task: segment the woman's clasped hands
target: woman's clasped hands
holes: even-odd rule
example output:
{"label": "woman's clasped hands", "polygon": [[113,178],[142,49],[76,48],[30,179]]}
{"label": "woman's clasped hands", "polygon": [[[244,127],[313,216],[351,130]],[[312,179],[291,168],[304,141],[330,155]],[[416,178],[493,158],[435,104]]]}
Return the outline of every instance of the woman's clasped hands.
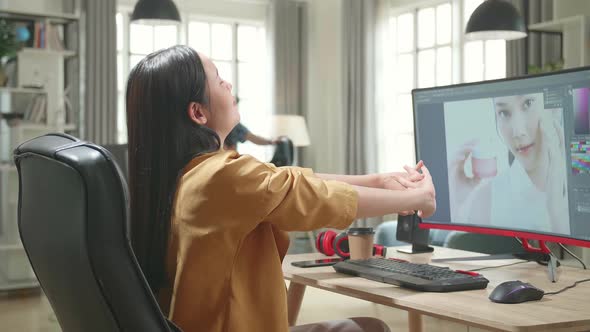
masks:
{"label": "woman's clasped hands", "polygon": [[[436,209],[435,190],[431,175],[427,167],[425,166],[423,161],[419,161],[413,168],[405,164],[404,168],[405,172],[394,172],[381,174],[382,188],[390,190],[415,190],[419,192],[419,209],[417,209],[418,215],[422,218],[430,217],[434,213]],[[398,215],[410,215],[415,213],[415,211],[399,211]]]}

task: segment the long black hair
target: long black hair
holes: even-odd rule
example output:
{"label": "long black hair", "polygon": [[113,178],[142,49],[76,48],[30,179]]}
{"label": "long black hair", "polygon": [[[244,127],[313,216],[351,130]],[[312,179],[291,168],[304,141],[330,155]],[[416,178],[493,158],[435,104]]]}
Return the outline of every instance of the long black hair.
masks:
{"label": "long black hair", "polygon": [[157,291],[168,284],[166,275],[165,262],[169,236],[172,206],[177,184],[177,180],[184,166],[193,158],[202,153],[215,151],[220,148],[220,139],[214,131],[191,121],[188,115],[188,106],[192,102],[208,105],[208,93],[206,75],[202,61],[195,50],[185,46],[176,46],[152,53],[139,62],[130,73],[127,85],[126,100],[129,155],[129,178],[131,221],[131,242],[140,265],[153,291]]}

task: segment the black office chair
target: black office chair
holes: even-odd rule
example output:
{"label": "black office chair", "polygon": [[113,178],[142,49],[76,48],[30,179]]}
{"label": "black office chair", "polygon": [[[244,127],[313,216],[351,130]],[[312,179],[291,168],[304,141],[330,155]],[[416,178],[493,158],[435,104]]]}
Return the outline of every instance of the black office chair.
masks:
{"label": "black office chair", "polygon": [[48,134],[23,143],[15,151],[14,157],[18,169],[20,186],[19,193],[18,221],[21,239],[34,271],[51,305],[64,332],[111,332],[115,331],[144,332],[181,331],[164,317],[141,271],[131,248],[129,235],[127,187],[120,170],[107,150],[99,146],[85,142],[64,134]]}
{"label": "black office chair", "polygon": [[275,150],[273,157],[270,162],[271,163],[278,167],[285,166],[291,166],[294,161],[294,147],[292,141],[286,136],[281,137],[276,145]]}

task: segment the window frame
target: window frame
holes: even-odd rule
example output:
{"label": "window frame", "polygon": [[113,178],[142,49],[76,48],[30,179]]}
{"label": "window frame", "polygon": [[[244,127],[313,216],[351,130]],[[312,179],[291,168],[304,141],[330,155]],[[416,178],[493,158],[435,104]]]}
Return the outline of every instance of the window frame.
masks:
{"label": "window frame", "polygon": [[[400,52],[393,50],[396,61],[400,55],[412,55],[414,60],[413,65],[413,85],[410,90],[401,92],[395,90],[396,98],[401,95],[410,94],[412,89],[418,88],[418,77],[419,73],[418,58],[419,53],[423,51],[432,50],[436,52],[439,48],[451,47],[451,84],[459,83],[456,77],[458,76],[457,71],[459,69],[455,60],[454,51],[456,45],[453,24],[453,18],[455,17],[454,4],[458,0],[428,0],[408,7],[404,7],[390,10],[389,15],[389,19],[396,18],[402,15],[410,13],[413,15],[413,46],[410,51]],[[421,48],[418,45],[419,34],[418,33],[418,12],[423,9],[433,8],[435,11],[435,20],[434,25],[436,29],[436,8],[447,3],[451,5],[451,39],[449,43],[437,44],[435,30],[435,40],[433,45]],[[415,127],[410,131],[402,131],[396,132],[396,135],[413,135],[415,131]],[[436,54],[435,56],[435,73],[436,71]],[[435,84],[432,86],[436,86],[436,73],[435,76]],[[460,3],[464,2],[459,0]]]}
{"label": "window frame", "polygon": [[[177,44],[188,45],[189,29],[189,24],[196,21],[211,24],[226,24],[231,25],[232,31],[232,60],[221,60],[211,57],[212,61],[231,62],[232,78],[232,93],[242,99],[240,95],[239,78],[239,67],[240,63],[253,63],[246,61],[241,61],[238,57],[238,28],[240,25],[251,26],[263,29],[266,33],[267,25],[265,21],[230,17],[222,17],[189,13],[181,13],[181,23],[177,25],[177,36],[176,40]],[[122,5],[117,7],[116,14],[121,14],[122,18],[122,30],[123,42],[121,50],[117,50],[117,57],[121,56],[122,61],[121,66],[123,86],[117,87],[118,98],[117,117],[117,139],[119,143],[126,143],[126,126],[122,126],[126,122],[124,101],[121,110],[119,106],[120,100],[125,98],[126,83],[130,70],[130,57],[136,55],[145,55],[138,53],[132,53],[130,49],[130,17],[133,11],[133,7]],[[250,99],[246,97],[243,99]]]}
{"label": "window frame", "polygon": [[[389,54],[397,62],[398,55],[412,54],[414,60],[413,67],[413,89],[418,87],[419,71],[418,56],[419,52],[430,49],[435,50],[435,69],[434,86],[438,86],[436,76],[437,63],[436,50],[443,47],[451,47],[451,84],[458,84],[466,82],[466,73],[463,63],[466,46],[470,41],[464,37],[464,22],[468,21],[465,15],[465,0],[425,0],[414,3],[389,9],[388,14],[388,21],[396,18],[404,14],[409,13],[413,14],[413,47],[411,51],[405,52],[399,52],[397,48],[392,48]],[[436,10],[438,6],[448,3],[451,5],[451,43],[437,44],[435,31],[435,41],[433,46],[419,48],[418,43],[419,36],[418,27],[418,12],[423,9],[431,8],[435,9],[435,20],[434,25],[436,30]],[[395,144],[401,140],[407,140],[410,136],[415,143],[415,123],[406,130],[387,130],[383,124],[377,124],[377,141],[381,142],[383,138],[390,137],[387,142]],[[390,145],[385,143],[378,144],[379,156],[384,155],[378,159],[378,170],[383,171],[389,171],[389,166],[402,166],[400,165],[391,165],[396,163],[395,158],[391,158],[391,153],[384,145]],[[389,117],[388,112],[395,112],[397,105],[390,105],[377,111],[377,119]],[[486,49],[488,41],[484,41],[482,49],[483,53],[482,59],[483,65],[482,80],[486,80],[487,68],[486,58],[487,54]],[[399,92],[396,88],[395,95],[396,104],[399,96],[406,95],[412,91]],[[391,66],[394,71],[397,64],[393,63],[385,68]],[[414,154],[411,158],[415,158],[415,148],[413,144]],[[399,113],[394,116],[399,118]],[[391,29],[390,24],[387,29]],[[395,32],[397,33],[397,26]]]}

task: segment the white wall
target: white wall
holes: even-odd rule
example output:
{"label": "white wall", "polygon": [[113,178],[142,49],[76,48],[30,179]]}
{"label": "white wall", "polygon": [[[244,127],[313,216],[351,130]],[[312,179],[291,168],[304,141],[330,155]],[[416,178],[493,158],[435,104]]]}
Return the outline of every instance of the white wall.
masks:
{"label": "white wall", "polygon": [[42,13],[59,13],[65,11],[64,2],[61,0],[0,0],[0,8],[6,10],[10,10],[27,12]]}
{"label": "white wall", "polygon": [[[268,5],[271,0],[173,0],[181,14],[190,13],[206,16],[226,17],[244,19],[242,20],[262,21],[266,20]],[[118,0],[117,3],[120,6],[125,6],[133,8],[138,0]]]}
{"label": "white wall", "polygon": [[[266,19],[268,5],[271,0],[173,0],[181,14],[189,12],[201,15],[212,16],[238,18],[246,20],[260,21]],[[0,0],[0,8],[10,10],[33,12],[62,12],[65,7],[63,4],[70,0]],[[116,5],[133,8],[138,0],[118,0]],[[92,1],[101,1],[99,0],[89,0]]]}
{"label": "white wall", "polygon": [[307,33],[308,38],[307,51],[307,119],[306,117],[312,145],[307,147],[303,148],[305,166],[314,168],[315,172],[344,173],[345,168],[344,151],[343,107],[342,42],[342,2],[338,0],[308,0]]}
{"label": "white wall", "polygon": [[390,3],[392,7],[402,7],[410,5],[413,5],[418,1],[414,0],[390,0]]}
{"label": "white wall", "polygon": [[553,0],[554,14],[554,18],[562,18],[571,16],[582,15],[586,15],[590,16],[590,1],[586,0]]}

